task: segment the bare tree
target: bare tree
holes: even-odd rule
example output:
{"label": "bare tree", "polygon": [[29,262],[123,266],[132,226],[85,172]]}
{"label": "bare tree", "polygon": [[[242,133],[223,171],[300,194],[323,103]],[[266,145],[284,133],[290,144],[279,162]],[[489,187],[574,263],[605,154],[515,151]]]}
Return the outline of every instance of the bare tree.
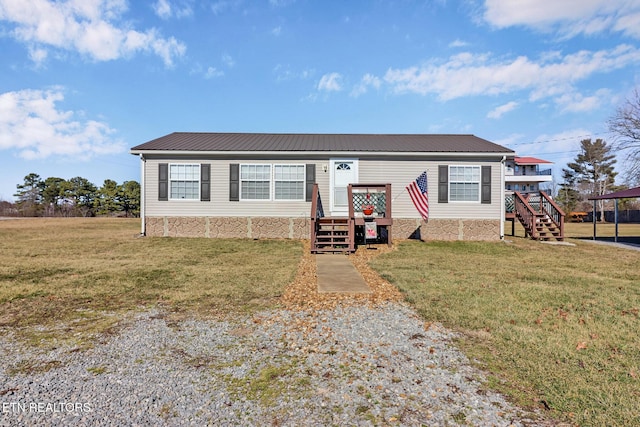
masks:
{"label": "bare tree", "polygon": [[640,90],[636,88],[632,96],[626,100],[624,104],[618,108],[613,116],[609,119],[608,123],[609,131],[616,135],[616,143],[614,148],[617,150],[626,150],[627,154],[628,172],[630,180],[636,183],[640,183]]}

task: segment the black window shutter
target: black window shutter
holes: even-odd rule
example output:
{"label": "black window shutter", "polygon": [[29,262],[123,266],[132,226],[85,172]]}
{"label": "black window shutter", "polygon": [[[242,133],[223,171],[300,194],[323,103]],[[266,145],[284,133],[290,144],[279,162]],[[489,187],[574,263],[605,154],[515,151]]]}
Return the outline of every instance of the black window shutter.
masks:
{"label": "black window shutter", "polygon": [[168,164],[162,162],[159,166],[158,189],[158,201],[168,201]]}
{"label": "black window shutter", "polygon": [[229,187],[229,201],[239,201],[239,164],[230,164]]}
{"label": "black window shutter", "polygon": [[313,187],[315,183],[315,176],[316,164],[306,164],[306,201],[308,202],[312,201]]}
{"label": "black window shutter", "polygon": [[438,165],[438,203],[448,203],[448,165]]}
{"label": "black window shutter", "polygon": [[201,176],[200,184],[201,188],[201,196],[200,201],[210,201],[210,170],[211,164],[200,164]]}
{"label": "black window shutter", "polygon": [[486,204],[491,204],[491,166],[482,166],[481,173],[481,203]]}

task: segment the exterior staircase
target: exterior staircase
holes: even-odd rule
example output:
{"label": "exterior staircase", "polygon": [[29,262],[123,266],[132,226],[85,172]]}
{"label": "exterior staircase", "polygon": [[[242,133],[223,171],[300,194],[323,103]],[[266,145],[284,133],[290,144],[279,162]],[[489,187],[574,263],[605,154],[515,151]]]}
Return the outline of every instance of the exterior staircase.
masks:
{"label": "exterior staircase", "polygon": [[560,241],[564,239],[561,232],[559,227],[547,216],[536,219],[535,228],[535,232],[525,229],[529,235],[533,236],[536,235],[538,240],[547,241],[554,239]]}
{"label": "exterior staircase", "polygon": [[355,252],[354,227],[354,222],[350,218],[342,217],[324,217],[318,219],[316,222],[315,236],[312,246],[312,253],[333,252]]}
{"label": "exterior staircase", "polygon": [[548,241],[553,240],[560,241],[564,241],[564,222],[565,214],[546,193],[540,191],[540,196],[529,194],[524,195],[518,192],[514,192],[513,206],[513,216],[519,220],[525,230],[525,236],[528,236],[535,240]]}
{"label": "exterior staircase", "polygon": [[313,188],[311,212],[311,253],[338,252],[355,252],[355,222],[353,218],[347,217],[325,217],[321,199],[317,184],[314,184]]}
{"label": "exterior staircase", "polygon": [[[373,241],[386,241],[390,246],[392,241],[391,228],[393,221],[391,214],[391,184],[349,184],[347,188],[347,198],[349,202],[348,215],[339,217],[326,217],[324,211],[318,187],[315,183],[312,190],[311,205],[311,235],[311,253],[336,252],[355,252],[357,244],[369,243]],[[367,234],[367,228],[371,231]]]}

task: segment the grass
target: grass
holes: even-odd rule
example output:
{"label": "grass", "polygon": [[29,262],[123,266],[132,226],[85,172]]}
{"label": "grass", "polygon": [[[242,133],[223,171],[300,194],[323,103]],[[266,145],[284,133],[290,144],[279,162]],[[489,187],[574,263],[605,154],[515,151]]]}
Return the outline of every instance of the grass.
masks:
{"label": "grass", "polygon": [[309,390],[310,382],[307,378],[296,379],[292,378],[296,373],[298,369],[298,362],[296,358],[292,358],[281,363],[277,364],[270,363],[258,369],[252,368],[247,376],[239,378],[228,375],[226,381],[229,389],[232,396],[237,397],[241,396],[246,399],[254,401],[263,406],[268,407],[283,399],[294,400],[298,400],[302,397],[307,395]]}
{"label": "grass", "polygon": [[71,339],[86,343],[86,338],[109,330],[117,324],[123,313],[147,307],[160,306],[178,316],[222,316],[239,312],[244,313],[275,306],[286,285],[294,278],[302,252],[302,243],[295,241],[280,240],[145,238],[135,238],[139,231],[139,220],[133,219],[32,219],[0,221],[0,327],[13,327],[33,345]]}
{"label": "grass", "polygon": [[[489,386],[509,395],[521,406],[546,410],[552,417],[580,425],[608,425],[631,426],[640,425],[637,403],[640,399],[640,252],[574,240],[575,246],[544,245],[527,239],[507,236],[509,242],[407,242],[399,245],[398,250],[383,255],[372,262],[373,268],[399,288],[427,321],[437,321],[461,333],[460,345],[467,355],[489,372]],[[592,224],[568,224],[567,235],[572,236],[591,236]],[[640,230],[635,225],[624,228],[627,236],[632,228]]]}
{"label": "grass", "polygon": [[[522,228],[517,228],[516,237],[507,236],[508,242],[407,242],[373,260],[371,265],[384,277],[396,284],[427,321],[438,321],[461,333],[460,347],[488,373],[488,386],[510,395],[519,405],[546,410],[551,417],[580,425],[640,425],[637,403],[640,399],[640,252],[572,240],[577,246],[548,246],[522,238]],[[158,306],[178,317],[216,317],[276,307],[285,288],[293,279],[301,259],[303,247],[300,242],[284,240],[138,238],[139,220],[117,219],[27,219],[0,222],[0,326],[37,345],[52,345],[68,339],[89,346],[97,334],[109,333],[127,312]],[[295,366],[286,364],[269,366],[255,372],[255,378],[237,385],[238,392],[250,394],[264,405],[291,389],[291,371]],[[591,237],[592,224],[567,224],[568,237]],[[57,366],[55,361],[45,364],[26,361],[15,369],[20,372],[45,371]],[[621,224],[620,236],[640,236],[640,225]],[[598,236],[613,235],[613,224],[598,225]],[[192,360],[194,367],[210,366],[211,360]],[[302,394],[308,384],[296,384]],[[92,373],[102,374],[97,366]]]}

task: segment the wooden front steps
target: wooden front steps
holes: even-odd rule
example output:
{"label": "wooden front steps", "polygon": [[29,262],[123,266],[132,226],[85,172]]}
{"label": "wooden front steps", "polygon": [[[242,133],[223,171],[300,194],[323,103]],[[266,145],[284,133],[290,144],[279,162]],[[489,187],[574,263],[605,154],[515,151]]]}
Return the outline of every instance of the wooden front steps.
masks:
{"label": "wooden front steps", "polygon": [[315,220],[316,225],[315,234],[311,247],[311,253],[338,252],[355,252],[355,229],[353,220],[346,217],[322,217]]}
{"label": "wooden front steps", "polygon": [[562,241],[564,237],[561,232],[559,227],[555,225],[555,223],[547,216],[543,216],[545,217],[538,218],[535,226],[538,238],[538,240],[548,241],[551,240],[555,240]]}
{"label": "wooden front steps", "polygon": [[514,220],[517,219],[521,223],[525,230],[525,236],[529,236],[533,239],[547,241],[551,240],[564,241],[564,222],[565,214],[555,202],[544,192],[540,190],[539,195],[528,194],[524,195],[514,191],[513,201],[514,205],[513,214],[505,218],[512,220],[512,236],[514,233]]}

